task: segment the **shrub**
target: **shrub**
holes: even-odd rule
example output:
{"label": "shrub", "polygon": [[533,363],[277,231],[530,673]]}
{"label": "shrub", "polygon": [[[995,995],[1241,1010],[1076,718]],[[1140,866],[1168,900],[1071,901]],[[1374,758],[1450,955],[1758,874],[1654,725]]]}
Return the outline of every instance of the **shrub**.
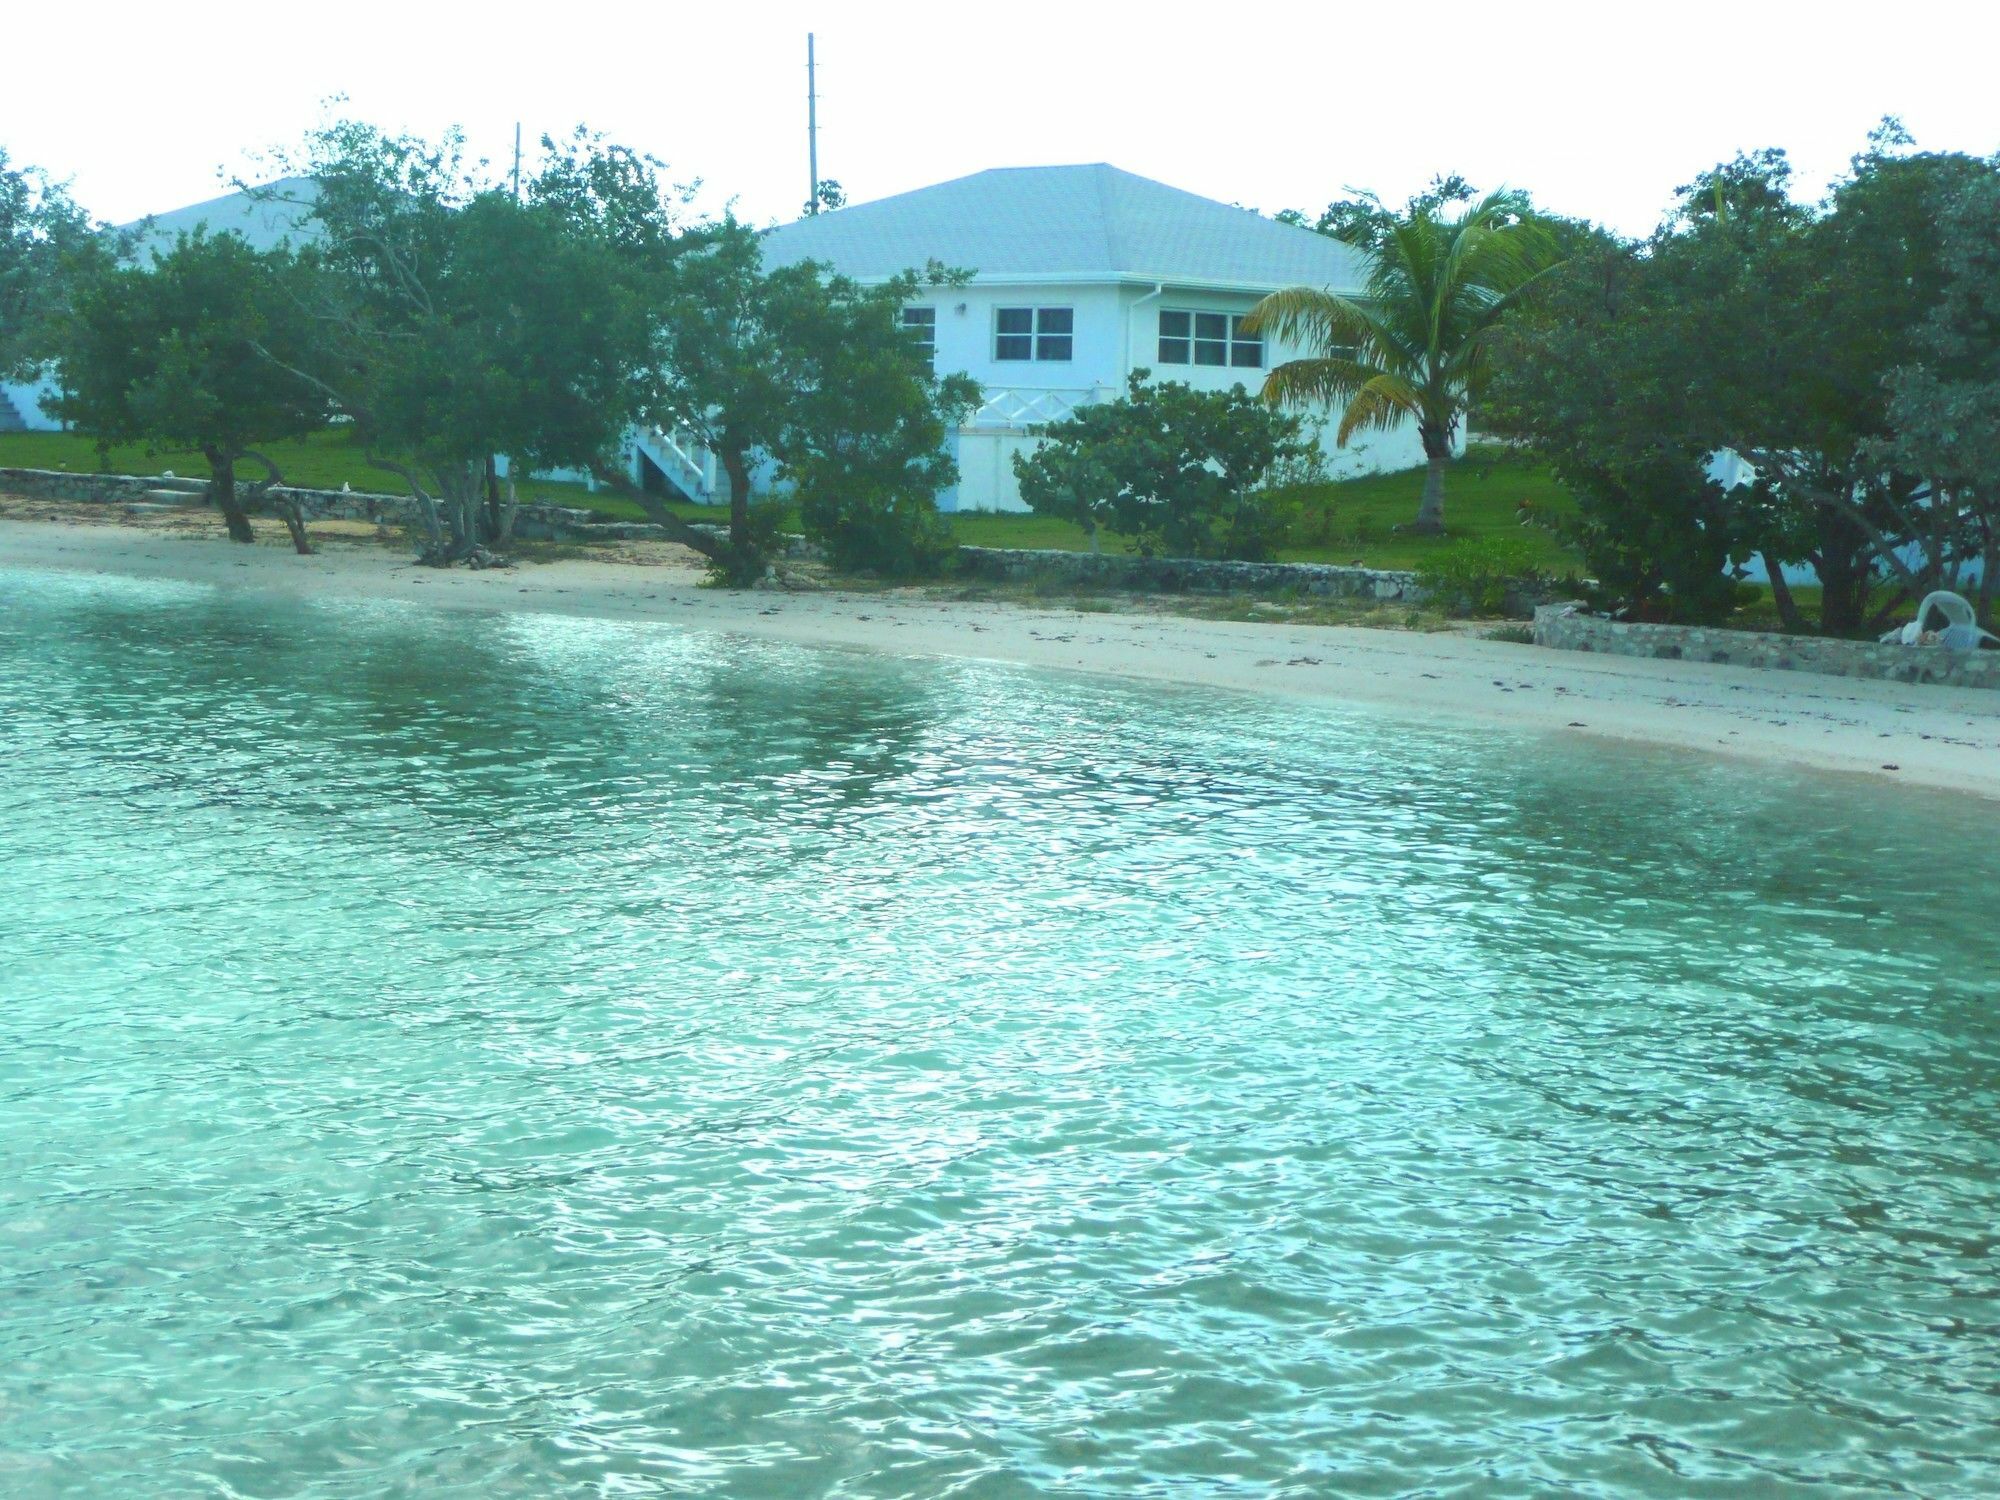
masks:
{"label": "shrub", "polygon": [[1416,583],[1437,605],[1449,611],[1477,616],[1503,614],[1510,591],[1545,587],[1549,577],[1538,567],[1534,548],[1522,538],[1506,536],[1449,543],[1422,561],[1415,570]]}
{"label": "shrub", "polygon": [[1035,452],[1012,460],[1024,501],[1036,512],[1071,520],[1093,535],[1105,528],[1127,537],[1141,554],[1255,560],[1271,557],[1292,521],[1291,509],[1267,483],[1296,473],[1316,452],[1299,417],[1268,406],[1238,386],[1227,392],[1202,392],[1180,382],[1151,383],[1150,371],[1134,371],[1124,398],[1084,408],[1066,421],[1039,430],[1045,440]]}
{"label": "shrub", "polygon": [[797,468],[797,498],[804,534],[822,546],[835,570],[903,578],[941,573],[957,547],[949,524],[937,509],[930,475],[915,482],[901,473],[886,475],[864,469],[839,471],[808,463]]}

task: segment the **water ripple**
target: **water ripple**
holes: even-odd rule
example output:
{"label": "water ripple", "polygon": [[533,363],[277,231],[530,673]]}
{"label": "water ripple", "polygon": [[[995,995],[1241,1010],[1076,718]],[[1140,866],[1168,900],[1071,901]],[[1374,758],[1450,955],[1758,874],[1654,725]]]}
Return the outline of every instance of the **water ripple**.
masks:
{"label": "water ripple", "polygon": [[1704,762],[967,664],[903,663],[611,624],[223,598],[195,589],[7,573],[0,596],[0,1492],[345,1496],[696,1493],[737,1496],[1990,1494],[2000,1490],[2000,936],[1978,891],[2000,887],[2000,828],[1988,810]]}

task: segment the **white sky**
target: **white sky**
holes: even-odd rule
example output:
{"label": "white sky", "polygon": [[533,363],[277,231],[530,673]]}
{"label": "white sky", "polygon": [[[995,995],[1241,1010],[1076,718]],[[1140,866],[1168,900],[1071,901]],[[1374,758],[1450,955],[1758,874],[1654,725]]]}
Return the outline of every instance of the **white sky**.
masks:
{"label": "white sky", "polygon": [[2000,151],[2000,93],[1990,81],[2000,42],[2000,4],[1905,0],[1893,5],[1771,0],[1485,4],[1416,0],[1384,7],[1325,3],[961,5],[738,3],[399,3],[22,3],[0,25],[0,141],[14,158],[68,178],[90,212],[118,222],[216,195],[219,170],[242,170],[246,150],[294,140],[343,92],[348,112],[386,127],[430,133],[460,123],[479,153],[505,159],[518,118],[528,141],[582,122],[667,160],[675,177],[699,177],[754,223],[795,217],[806,195],[804,33],[818,32],[822,171],[862,201],[993,166],[1102,160],[1226,202],[1315,210],[1350,184],[1399,200],[1441,170],[1530,189],[1544,206],[1644,233],[1682,181],[1740,148],[1784,145],[1813,191],[1841,170],[1883,113],[1899,114],[1924,147]]}

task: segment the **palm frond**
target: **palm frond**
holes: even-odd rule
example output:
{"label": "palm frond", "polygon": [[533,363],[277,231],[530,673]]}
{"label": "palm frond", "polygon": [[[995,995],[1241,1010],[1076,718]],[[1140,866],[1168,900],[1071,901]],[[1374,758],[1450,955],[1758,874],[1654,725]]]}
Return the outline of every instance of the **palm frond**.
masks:
{"label": "palm frond", "polygon": [[1295,287],[1271,294],[1258,303],[1245,322],[1249,331],[1267,333],[1328,358],[1335,350],[1353,350],[1359,358],[1386,368],[1414,369],[1422,354],[1423,340],[1401,322],[1402,304],[1346,296],[1319,288]]}
{"label": "palm frond", "polygon": [[1482,383],[1489,337],[1496,323],[1555,262],[1554,243],[1533,216],[1526,195],[1502,189],[1448,218],[1421,209],[1388,228],[1371,261],[1363,294],[1354,297],[1315,287],[1292,287],[1264,297],[1250,316],[1249,329],[1296,344],[1306,355],[1273,368],[1263,390],[1267,401],[1288,404],[1345,403],[1337,439],[1343,443],[1358,430],[1393,427],[1406,419],[1449,433]]}
{"label": "palm frond", "polygon": [[1336,433],[1336,443],[1344,447],[1352,435],[1359,431],[1392,429],[1405,420],[1422,420],[1425,408],[1423,393],[1408,383],[1386,374],[1371,381],[1350,397]]}
{"label": "palm frond", "polygon": [[1303,407],[1332,404],[1346,399],[1354,388],[1334,367],[1335,361],[1309,358],[1285,362],[1273,368],[1266,377],[1262,390],[1262,398],[1271,405]]}
{"label": "palm frond", "polygon": [[1367,310],[1356,300],[1318,287],[1298,286],[1267,295],[1248,313],[1243,325],[1246,332],[1275,335],[1280,338],[1307,346],[1351,345],[1366,336]]}
{"label": "palm frond", "polygon": [[1352,358],[1331,356],[1287,361],[1273,368],[1267,376],[1261,394],[1266,402],[1273,405],[1307,406],[1329,404],[1348,399],[1384,374],[1378,368]]}

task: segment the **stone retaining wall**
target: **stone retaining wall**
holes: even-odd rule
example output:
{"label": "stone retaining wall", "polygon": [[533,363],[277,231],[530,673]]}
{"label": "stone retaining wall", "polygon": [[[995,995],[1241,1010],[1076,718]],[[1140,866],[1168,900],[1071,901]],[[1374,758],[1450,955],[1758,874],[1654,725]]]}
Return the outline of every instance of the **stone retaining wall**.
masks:
{"label": "stone retaining wall", "polygon": [[[1312,597],[1419,603],[1425,598],[1413,573],[1319,564],[1147,558],[1129,554],[1104,554],[965,546],[957,550],[956,572],[963,578],[1005,582],[1046,582],[1058,588],[1107,589],[1152,593],[1297,593]],[[0,491],[37,499],[127,504],[202,502],[208,491],[207,478],[102,474],[0,467]],[[667,539],[662,528],[646,523],[604,521],[589,510],[532,502],[518,507],[514,533],[523,539],[586,542]],[[411,503],[406,495],[280,487],[268,493],[296,500],[306,521],[337,519],[402,524]],[[817,550],[802,537],[788,536],[781,555],[793,559],[815,558]],[[1531,601],[1510,600],[1524,617]],[[720,538],[722,526],[701,526]]]}
{"label": "stone retaining wall", "polygon": [[[140,476],[0,467],[0,492],[36,499],[128,505],[206,503],[208,479],[170,475]],[[521,539],[601,543],[638,540],[669,540],[665,529],[652,523],[605,521],[595,511],[535,501],[518,506],[513,533]],[[305,521],[334,519],[399,524],[406,520],[412,501],[404,495],[278,486],[265,493],[295,500]],[[802,536],[781,537],[780,555],[790,559],[817,557],[818,553]],[[726,525],[693,523],[693,528],[720,540],[726,536]],[[239,491],[250,499],[247,483]]]}
{"label": "stone retaining wall", "polygon": [[[153,502],[170,504],[175,496],[184,496],[189,504],[204,501],[210,487],[206,477],[140,476],[0,467],[0,491],[35,499],[127,504]],[[412,504],[408,497],[383,493],[278,486],[267,494],[294,500],[307,521],[330,519],[401,522]],[[519,507],[516,532],[524,536],[554,536],[561,530],[588,526],[597,520],[592,511],[533,502]],[[240,481],[239,492],[248,500],[251,486]]]}
{"label": "stone retaining wall", "polygon": [[1295,590],[1311,596],[1417,602],[1422,596],[1411,573],[1319,564],[1247,562],[1150,558],[1121,554],[1103,554],[964,546],[958,549],[956,566],[959,576],[992,581],[1033,581],[1068,586],[1162,593],[1265,593]]}
{"label": "stone retaining wall", "polygon": [[1550,604],[1534,611],[1534,642],[1539,646],[1626,656],[1699,661],[1821,673],[1829,675],[2000,689],[2000,650],[1961,652],[1934,646],[1911,647],[1702,627],[1617,622],[1586,613],[1576,604]]}

